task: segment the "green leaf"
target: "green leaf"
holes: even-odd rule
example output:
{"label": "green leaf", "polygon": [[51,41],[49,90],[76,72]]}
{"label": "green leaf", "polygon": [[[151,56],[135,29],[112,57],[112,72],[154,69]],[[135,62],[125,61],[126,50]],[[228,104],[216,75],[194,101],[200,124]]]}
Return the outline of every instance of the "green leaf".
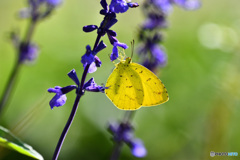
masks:
{"label": "green leaf", "polygon": [[0,127],[0,145],[7,148],[14,150],[20,153],[36,159],[43,160],[43,157],[36,151],[30,146],[24,143],[16,137],[8,130],[5,128],[1,126]]}

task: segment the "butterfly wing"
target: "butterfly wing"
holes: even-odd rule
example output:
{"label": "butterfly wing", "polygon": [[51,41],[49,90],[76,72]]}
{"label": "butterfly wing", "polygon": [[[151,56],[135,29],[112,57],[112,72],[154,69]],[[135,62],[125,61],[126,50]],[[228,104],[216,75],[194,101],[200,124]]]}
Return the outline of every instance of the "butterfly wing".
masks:
{"label": "butterfly wing", "polygon": [[152,72],[143,66],[136,63],[132,63],[131,62],[130,67],[137,72],[141,79],[144,92],[144,97],[143,101],[142,106],[152,106],[160,104],[165,102],[169,99],[167,91],[165,87],[159,78]]}
{"label": "butterfly wing", "polygon": [[105,90],[105,92],[107,96],[114,104],[116,106],[120,109],[127,110],[134,110],[140,108],[143,102],[143,88],[139,75],[135,72],[126,64],[122,62],[120,62],[109,77],[107,81],[106,86],[110,88]]}

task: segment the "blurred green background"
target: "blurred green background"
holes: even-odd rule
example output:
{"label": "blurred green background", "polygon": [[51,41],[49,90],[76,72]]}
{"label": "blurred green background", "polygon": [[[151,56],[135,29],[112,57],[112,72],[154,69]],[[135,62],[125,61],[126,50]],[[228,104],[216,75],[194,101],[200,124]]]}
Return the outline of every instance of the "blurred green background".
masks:
{"label": "blurred green background", "polygon": [[[158,75],[165,85],[169,93],[170,99],[167,103],[152,108],[142,108],[138,110],[133,121],[135,128],[136,136],[142,139],[149,154],[143,159],[154,160],[179,160],[236,159],[240,157],[210,157],[210,151],[221,152],[240,152],[240,128],[238,124],[240,120],[240,62],[240,19],[239,0],[223,0],[213,1],[203,0],[201,9],[194,11],[186,11],[178,7],[174,7],[174,11],[168,18],[169,28],[164,30],[165,40],[163,44],[168,55],[168,65],[160,71]],[[55,11],[53,15],[39,24],[33,38],[36,43],[41,47],[41,52],[36,62],[22,67],[14,93],[1,119],[1,125],[9,129],[17,136],[41,153],[45,159],[51,159],[56,145],[70,113],[75,98],[74,93],[69,93],[67,102],[63,107],[50,109],[49,102],[53,95],[46,92],[48,88],[56,86],[66,86],[74,83],[67,75],[71,69],[75,68],[79,77],[82,73],[83,69],[80,59],[85,52],[85,46],[89,43],[92,47],[96,37],[96,33],[83,33],[82,26],[90,24],[99,24],[103,17],[97,13],[101,8],[98,0],[64,0],[63,4]],[[108,122],[119,120],[123,117],[124,111],[118,110],[103,93],[86,93],[80,102],[79,108],[73,123],[63,145],[59,159],[108,159],[111,154],[113,147],[111,136],[106,129]],[[16,56],[7,34],[14,29],[18,29],[22,36],[24,35],[28,22],[17,18],[17,11],[26,6],[26,1],[0,0],[0,96],[3,90],[13,66]],[[130,45],[130,41],[137,38],[137,29],[144,19],[140,8],[130,9],[127,13],[117,15],[119,21],[113,28],[118,34],[117,39]],[[112,48],[106,36],[102,39],[109,47],[98,54],[102,62],[102,67],[92,74],[88,74],[88,79],[94,77],[97,84],[105,83],[115,65],[108,59]],[[31,159],[9,150],[0,149],[0,159]],[[120,159],[138,159],[132,156],[128,147],[124,146]],[[125,52],[130,57],[130,49]]]}

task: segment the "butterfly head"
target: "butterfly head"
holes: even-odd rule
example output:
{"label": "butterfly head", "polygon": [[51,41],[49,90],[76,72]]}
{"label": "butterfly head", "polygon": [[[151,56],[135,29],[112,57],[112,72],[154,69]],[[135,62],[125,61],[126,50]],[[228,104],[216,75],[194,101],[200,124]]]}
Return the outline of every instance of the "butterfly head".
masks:
{"label": "butterfly head", "polygon": [[125,64],[130,64],[132,61],[133,60],[129,57],[128,56],[125,60]]}

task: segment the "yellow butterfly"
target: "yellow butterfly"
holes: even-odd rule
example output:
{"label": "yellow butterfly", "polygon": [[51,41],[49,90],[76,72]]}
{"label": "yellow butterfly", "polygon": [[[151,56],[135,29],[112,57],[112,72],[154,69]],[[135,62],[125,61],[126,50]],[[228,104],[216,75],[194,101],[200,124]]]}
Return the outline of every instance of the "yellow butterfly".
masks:
{"label": "yellow butterfly", "polygon": [[110,88],[104,90],[107,96],[113,103],[118,108],[124,110],[134,110],[138,109],[142,106],[153,106],[161,104],[168,101],[169,97],[167,91],[165,87],[159,78],[152,72],[143,66],[136,63],[132,63],[130,56],[124,60],[120,60],[120,61],[109,77],[107,81],[106,86]]}

